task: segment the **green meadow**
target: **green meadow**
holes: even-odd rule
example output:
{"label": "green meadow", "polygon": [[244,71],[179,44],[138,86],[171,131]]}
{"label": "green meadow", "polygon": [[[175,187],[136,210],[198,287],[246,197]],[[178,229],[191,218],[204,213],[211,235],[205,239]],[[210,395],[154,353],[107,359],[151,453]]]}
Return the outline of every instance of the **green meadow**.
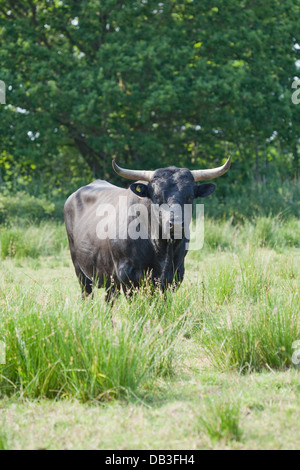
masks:
{"label": "green meadow", "polygon": [[[244,449],[300,449],[300,161],[300,0],[255,2],[231,0],[199,1],[42,0],[0,1],[0,420],[0,449],[146,449],[153,450]],[[122,293],[113,305],[106,305],[104,291],[96,289],[92,298],[83,300],[70,255],[63,218],[65,201],[73,192],[99,178],[119,188],[129,188],[130,174],[116,168],[113,161],[123,169],[136,171],[137,179],[149,179],[151,201],[178,202],[193,194],[190,182],[215,181],[216,193],[196,201],[205,205],[204,247],[187,253],[185,277],[180,289],[162,295],[147,284],[128,298]],[[87,214],[94,195],[86,195],[78,205]],[[99,202],[117,202],[115,189],[111,197],[99,192]],[[88,251],[90,245],[89,234],[81,244]],[[230,170],[224,173],[224,165],[231,158]]]}
{"label": "green meadow", "polygon": [[82,300],[68,250],[64,226],[60,223],[42,222],[38,225],[2,225],[0,235],[0,339],[5,347],[5,364],[0,364],[0,449],[299,449],[299,428],[300,380],[296,341],[300,340],[300,222],[295,218],[284,219],[278,217],[261,217],[238,224],[227,221],[205,220],[205,242],[202,250],[189,252],[186,263],[186,277],[181,287],[174,293],[151,295],[147,285],[129,300],[122,294],[112,307],[104,303],[104,291],[96,290],[93,299]]}

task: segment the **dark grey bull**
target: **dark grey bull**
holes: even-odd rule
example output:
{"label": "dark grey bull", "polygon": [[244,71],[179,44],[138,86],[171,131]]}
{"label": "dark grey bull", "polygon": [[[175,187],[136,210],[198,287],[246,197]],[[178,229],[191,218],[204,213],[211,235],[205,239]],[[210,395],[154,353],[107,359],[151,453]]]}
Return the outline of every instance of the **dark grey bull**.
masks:
{"label": "dark grey bull", "polygon": [[[66,202],[64,213],[72,260],[84,294],[90,294],[94,283],[99,287],[105,287],[107,301],[122,288],[126,292],[140,285],[143,280],[147,279],[164,290],[168,287],[180,285],[184,277],[184,260],[187,253],[187,226],[190,220],[184,225],[186,208],[191,208],[195,198],[206,197],[213,193],[215,185],[209,183],[197,185],[196,182],[218,177],[224,174],[230,167],[230,157],[223,166],[210,170],[190,170],[171,167],[149,171],[128,170],[120,168],[113,160],[113,167],[117,174],[127,179],[138,180],[127,189],[123,189],[101,180],[97,180],[73,193]],[[154,219],[157,223],[158,229],[153,236]],[[160,213],[151,210],[155,208],[165,207]],[[162,232],[167,227],[170,232]],[[133,207],[138,209],[134,215]],[[168,218],[162,217],[168,212]],[[132,231],[132,223],[136,229]],[[181,234],[175,238],[175,233]]]}

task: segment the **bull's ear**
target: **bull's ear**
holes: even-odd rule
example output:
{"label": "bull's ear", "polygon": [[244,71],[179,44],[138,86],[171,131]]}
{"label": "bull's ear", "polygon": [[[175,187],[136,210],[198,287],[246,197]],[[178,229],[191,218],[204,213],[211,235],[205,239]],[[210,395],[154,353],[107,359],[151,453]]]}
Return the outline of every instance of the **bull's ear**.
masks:
{"label": "bull's ear", "polygon": [[134,183],[130,185],[130,189],[138,196],[142,198],[144,197],[148,197],[148,186],[144,184],[140,183]]}
{"label": "bull's ear", "polygon": [[195,198],[200,197],[204,198],[210,195],[215,191],[216,187],[215,185],[210,183],[208,183],[204,184],[196,185],[195,190]]}

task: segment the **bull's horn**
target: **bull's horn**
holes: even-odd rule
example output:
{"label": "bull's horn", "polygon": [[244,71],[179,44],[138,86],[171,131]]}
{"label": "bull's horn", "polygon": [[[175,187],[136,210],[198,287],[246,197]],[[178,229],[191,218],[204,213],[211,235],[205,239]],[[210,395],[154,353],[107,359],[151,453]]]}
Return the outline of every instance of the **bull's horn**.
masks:
{"label": "bull's horn", "polygon": [[121,176],[127,179],[134,180],[142,180],[150,182],[151,179],[154,173],[154,171],[134,170],[124,169],[118,166],[114,159],[112,163],[113,168],[116,173]]}
{"label": "bull's horn", "polygon": [[223,174],[227,172],[230,167],[231,163],[231,157],[229,157],[225,164],[222,166],[213,169],[195,170],[191,170],[191,172],[194,178],[195,182],[203,181],[204,180],[216,178],[223,175]]}

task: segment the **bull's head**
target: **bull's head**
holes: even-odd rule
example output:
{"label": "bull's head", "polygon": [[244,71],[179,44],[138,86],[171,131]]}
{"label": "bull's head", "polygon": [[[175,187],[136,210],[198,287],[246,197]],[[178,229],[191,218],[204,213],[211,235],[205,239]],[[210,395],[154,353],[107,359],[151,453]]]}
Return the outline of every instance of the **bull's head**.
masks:
{"label": "bull's head", "polygon": [[212,169],[197,170],[181,169],[173,167],[158,169],[154,171],[132,170],[120,168],[114,160],[112,163],[114,169],[118,175],[130,180],[137,180],[146,181],[148,184],[138,182],[131,184],[130,188],[135,194],[141,198],[149,198],[152,203],[162,208],[161,212],[168,212],[167,220],[170,225],[170,232],[181,230],[181,234],[184,227],[184,223],[190,223],[185,217],[184,209],[187,204],[191,206],[195,198],[206,197],[213,193],[216,185],[209,183],[198,185],[195,183],[202,181],[219,177],[228,171],[231,161],[230,156],[223,166]]}

